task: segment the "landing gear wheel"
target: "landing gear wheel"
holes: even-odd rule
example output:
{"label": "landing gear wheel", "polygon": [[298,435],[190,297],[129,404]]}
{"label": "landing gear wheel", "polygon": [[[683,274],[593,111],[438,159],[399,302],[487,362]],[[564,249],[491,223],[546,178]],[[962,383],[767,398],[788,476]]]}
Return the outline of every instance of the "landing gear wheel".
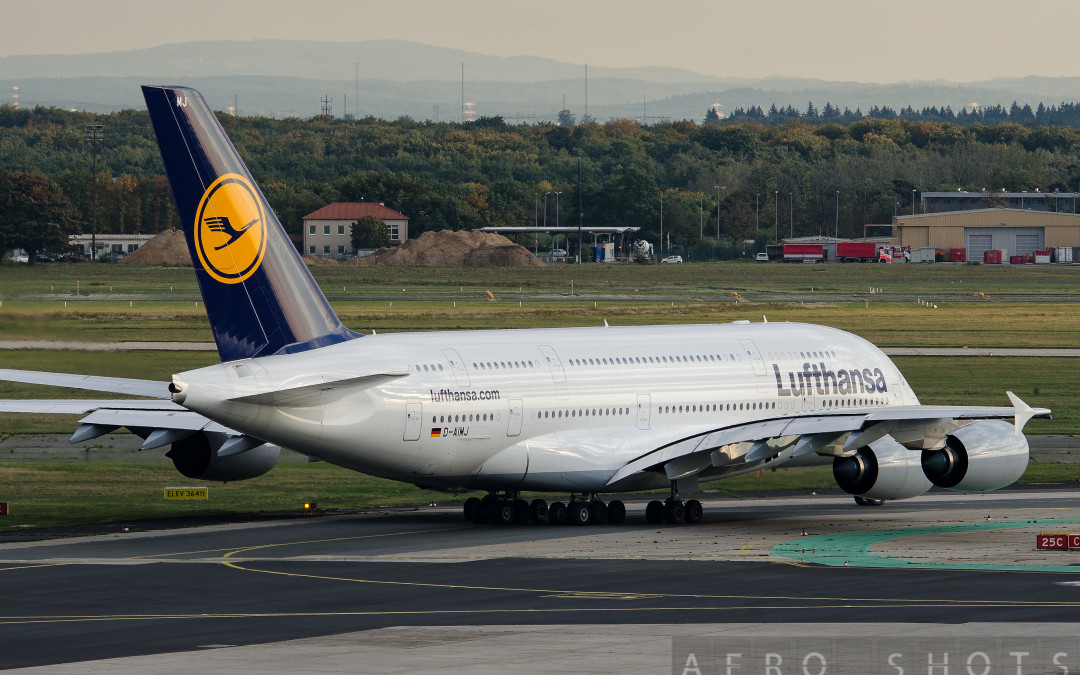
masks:
{"label": "landing gear wheel", "polygon": [[547,516],[548,523],[552,525],[562,525],[567,523],[568,515],[568,509],[562,502],[554,502],[549,506]]}
{"label": "landing gear wheel", "polygon": [[658,500],[653,500],[648,503],[646,510],[646,521],[650,524],[661,524],[664,520],[664,504]]}
{"label": "landing gear wheel", "polygon": [[664,520],[670,524],[676,524],[683,523],[685,518],[685,511],[683,503],[678,500],[673,500],[664,505]]}
{"label": "landing gear wheel", "polygon": [[595,524],[603,524],[609,521],[609,508],[605,503],[599,500],[593,500],[590,505],[591,515],[591,522]]}
{"label": "landing gear wheel", "polygon": [[567,508],[568,521],[572,524],[577,525],[586,525],[592,522],[592,511],[590,502],[582,500],[574,500]]}
{"label": "landing gear wheel", "polygon": [[463,511],[465,520],[470,521],[474,521],[474,516],[475,510],[479,507],[481,500],[475,497],[469,497],[464,504]]}
{"label": "landing gear wheel", "polygon": [[496,524],[507,525],[515,523],[515,508],[513,500],[500,500],[496,502],[495,511],[495,520]]}
{"label": "landing gear wheel", "polygon": [[494,519],[496,502],[491,496],[480,499],[474,507],[472,511],[472,519],[475,524],[484,524],[490,522]]}
{"label": "landing gear wheel", "polygon": [[534,499],[529,506],[530,517],[533,523],[542,523],[547,522],[549,510],[548,506],[545,500],[541,499]]}
{"label": "landing gear wheel", "polygon": [[522,499],[513,499],[514,509],[514,522],[517,524],[527,524],[530,520],[530,508],[529,503]]}
{"label": "landing gear wheel", "polygon": [[690,500],[685,503],[684,512],[685,522],[689,524],[694,524],[700,522],[703,517],[703,508],[701,504],[698,500]]}
{"label": "landing gear wheel", "polygon": [[620,524],[624,522],[626,514],[625,504],[619,500],[611,500],[607,506],[607,521],[613,524]]}
{"label": "landing gear wheel", "polygon": [[884,500],[878,499],[867,498],[859,496],[855,496],[854,499],[855,503],[860,506],[880,506],[884,504]]}

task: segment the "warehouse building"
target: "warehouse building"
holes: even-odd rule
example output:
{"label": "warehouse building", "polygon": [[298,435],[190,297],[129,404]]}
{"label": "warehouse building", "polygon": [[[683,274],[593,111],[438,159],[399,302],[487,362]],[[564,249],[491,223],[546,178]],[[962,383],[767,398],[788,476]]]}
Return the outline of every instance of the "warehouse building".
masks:
{"label": "warehouse building", "polygon": [[374,216],[380,219],[386,224],[389,235],[390,245],[399,245],[408,238],[408,217],[387,207],[381,203],[367,202],[335,202],[303,217],[303,254],[340,258],[357,254],[352,245],[352,224],[367,216]]}
{"label": "warehouse building", "polygon": [[996,208],[1077,213],[1077,193],[1029,191],[1019,192],[1009,192],[1003,191],[995,192],[983,190],[976,192],[963,191],[947,192],[922,192],[920,199],[922,213],[935,213]]}
{"label": "warehouse building", "polygon": [[1001,250],[1006,261],[1009,256],[1026,256],[1038,251],[1061,247],[1068,248],[1080,247],[1080,214],[1000,208],[900,216],[893,218],[894,241],[899,245],[915,249],[929,247],[946,251],[965,248],[967,260],[982,260],[986,250]]}

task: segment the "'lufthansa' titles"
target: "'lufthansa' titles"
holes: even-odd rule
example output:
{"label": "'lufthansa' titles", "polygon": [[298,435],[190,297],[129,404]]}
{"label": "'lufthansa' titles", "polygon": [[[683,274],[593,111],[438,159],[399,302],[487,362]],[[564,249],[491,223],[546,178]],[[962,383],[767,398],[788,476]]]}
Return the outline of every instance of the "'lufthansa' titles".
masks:
{"label": "'lufthansa' titles", "polygon": [[772,365],[775,378],[778,396],[831,395],[844,395],[886,393],[887,389],[884,374],[880,368],[848,369],[827,370],[824,363],[814,364],[806,362],[801,371],[790,371],[786,373],[787,379],[786,383],[777,363]]}

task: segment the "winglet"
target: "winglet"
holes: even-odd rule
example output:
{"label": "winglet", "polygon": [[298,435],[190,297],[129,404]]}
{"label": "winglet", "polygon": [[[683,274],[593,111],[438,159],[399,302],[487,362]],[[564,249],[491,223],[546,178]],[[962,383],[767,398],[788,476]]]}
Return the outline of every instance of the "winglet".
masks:
{"label": "winglet", "polygon": [[1011,391],[1006,392],[1013,405],[1015,414],[1014,421],[1015,426],[1014,431],[1014,436],[1019,436],[1027,422],[1036,414],[1035,410],[1029,406]]}

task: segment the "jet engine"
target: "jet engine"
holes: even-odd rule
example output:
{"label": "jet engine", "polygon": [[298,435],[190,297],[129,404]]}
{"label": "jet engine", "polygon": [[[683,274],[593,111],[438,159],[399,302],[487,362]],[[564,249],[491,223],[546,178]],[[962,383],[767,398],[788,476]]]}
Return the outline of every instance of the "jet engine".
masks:
{"label": "jet engine", "polygon": [[273,468],[279,456],[280,450],[279,446],[271,444],[264,444],[241,453],[225,457],[219,457],[217,451],[227,439],[229,435],[212,432],[200,432],[172,444],[170,449],[166,454],[173,462],[176,469],[186,477],[215,481],[228,482],[253,478],[265,474]]}
{"label": "jet engine", "polygon": [[1029,456],[1028,444],[1024,435],[1015,433],[1014,425],[1002,420],[987,420],[974,422],[958,429],[947,436],[945,444],[940,450],[922,451],[921,464],[927,478],[937,486],[962,491],[985,491],[994,490],[1013,483],[1022,475],[1026,468]]}
{"label": "jet engine", "polygon": [[924,473],[918,453],[908,449],[889,436],[884,436],[846,457],[835,457],[833,464],[833,473],[839,487],[850,494],[869,499],[882,500],[906,499],[920,496],[929,490],[933,484]]}

